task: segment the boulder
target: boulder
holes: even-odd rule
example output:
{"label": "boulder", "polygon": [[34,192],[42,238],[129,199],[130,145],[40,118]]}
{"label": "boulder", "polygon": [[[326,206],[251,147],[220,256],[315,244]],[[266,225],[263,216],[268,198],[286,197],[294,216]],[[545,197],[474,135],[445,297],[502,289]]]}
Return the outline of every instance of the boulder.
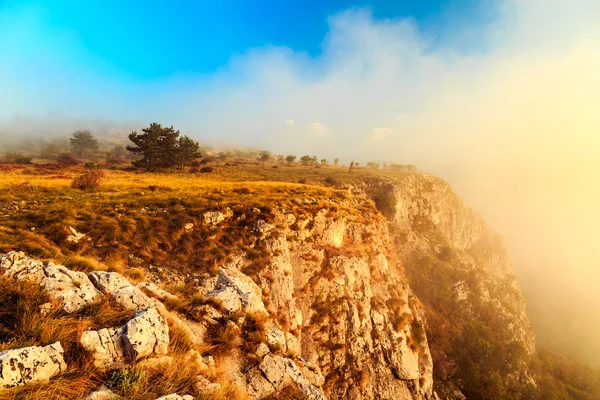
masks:
{"label": "boulder", "polygon": [[217,225],[221,222],[225,220],[225,214],[215,211],[209,211],[211,212],[206,212],[203,214],[204,220],[205,223],[211,225]]}
{"label": "boulder", "polygon": [[91,282],[103,293],[109,295],[119,304],[127,310],[139,310],[157,303],[141,291],[140,288],[133,285],[123,276],[115,272],[93,271],[87,275]]}
{"label": "boulder", "polygon": [[137,312],[131,320],[121,327],[106,328],[98,330],[91,330],[83,332],[80,341],[83,348],[92,353],[95,366],[100,369],[119,369],[126,360],[138,360],[152,355],[163,356],[168,353],[169,334],[167,321],[159,313],[155,307],[149,307]]}
{"label": "boulder", "polygon": [[155,307],[148,307],[150,308],[138,311],[132,319],[125,326],[126,330],[124,336],[124,345],[126,353],[131,356],[136,360],[152,355],[165,355],[168,353],[169,335],[169,330],[167,322],[159,313]]}
{"label": "boulder", "polygon": [[64,351],[59,341],[44,347],[29,347],[4,351],[0,352],[0,388],[7,388],[25,385],[34,382],[47,382],[53,377],[65,371],[67,367],[63,357]]}
{"label": "boulder", "polygon": [[157,400],[194,400],[194,398],[193,397],[189,395],[185,395],[181,396],[175,393],[167,395],[163,396],[162,396],[156,399]]}
{"label": "boulder", "polygon": [[217,383],[212,383],[205,378],[201,375],[196,376],[196,382],[194,386],[198,393],[203,396],[208,395],[217,391],[221,389],[221,385]]}
{"label": "boulder", "polygon": [[95,391],[89,394],[85,399],[86,400],[123,400],[123,397],[120,396],[111,391],[105,387],[104,386],[99,390]]}
{"label": "boulder", "polygon": [[302,371],[294,361],[280,355],[274,355],[268,354],[264,358],[260,365],[256,368],[250,371],[247,376],[247,391],[251,398],[263,399],[275,392],[283,389],[290,385],[295,385],[307,399],[316,400],[326,400],[324,393],[320,388],[312,384],[304,375]]}
{"label": "boulder", "polygon": [[235,269],[221,269],[214,289],[207,294],[207,298],[211,298],[216,300],[221,303],[221,306],[231,313],[241,310],[247,313],[266,313],[264,305],[262,301],[262,291],[250,277]]}
{"label": "boulder", "polygon": [[84,349],[92,353],[95,367],[102,370],[107,369],[118,369],[124,366],[125,352],[123,343],[124,327],[118,328],[112,328],[105,328],[98,330],[94,330],[84,331],[80,338],[80,343]]}
{"label": "boulder", "polygon": [[284,332],[278,328],[274,327],[267,330],[266,335],[266,341],[269,348],[275,352],[280,351],[284,353],[287,351],[286,340],[286,336]]}
{"label": "boulder", "polygon": [[39,285],[46,289],[49,296],[60,304],[60,306],[65,312],[70,313],[78,311],[86,306],[95,302],[101,297],[101,294],[83,272],[72,271],[61,265],[58,265],[51,262],[46,266],[40,261],[28,257],[22,252],[13,252],[15,251],[0,255],[0,273],[18,280],[26,280]]}

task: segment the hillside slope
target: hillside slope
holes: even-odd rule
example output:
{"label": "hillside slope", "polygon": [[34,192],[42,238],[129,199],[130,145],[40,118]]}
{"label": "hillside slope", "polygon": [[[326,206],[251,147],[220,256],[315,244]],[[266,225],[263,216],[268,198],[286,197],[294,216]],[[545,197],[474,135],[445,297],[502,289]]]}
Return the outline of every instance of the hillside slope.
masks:
{"label": "hillside slope", "polygon": [[[259,181],[270,169],[259,168],[257,178],[246,170],[245,182],[228,182],[215,175],[206,180],[191,174],[136,174],[112,171],[100,191],[86,192],[68,187],[70,170],[55,175],[3,172],[0,190],[1,307],[0,340],[0,362],[10,362],[20,349],[38,346],[32,354],[47,354],[57,361],[47,375],[31,375],[4,385],[3,398],[84,398],[93,392],[107,389],[127,399],[153,399],[174,394],[202,399],[416,399],[597,398],[597,374],[546,354],[536,357],[534,337],[503,241],[438,178],[425,174],[311,169],[305,175],[316,185]],[[299,176],[305,169],[292,169],[293,173],[275,170],[278,178]]]}

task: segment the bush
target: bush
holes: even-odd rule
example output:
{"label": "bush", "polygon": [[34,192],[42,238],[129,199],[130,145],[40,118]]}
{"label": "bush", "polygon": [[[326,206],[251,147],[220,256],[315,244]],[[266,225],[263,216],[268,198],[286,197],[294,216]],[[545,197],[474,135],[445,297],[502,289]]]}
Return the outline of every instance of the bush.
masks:
{"label": "bush", "polygon": [[202,173],[210,173],[214,171],[213,167],[206,166],[206,167],[201,168],[200,171]]}
{"label": "bush", "polygon": [[16,164],[27,165],[31,165],[32,163],[32,158],[30,157],[19,157],[14,159],[14,163]]}
{"label": "bush", "polygon": [[85,190],[92,190],[97,188],[100,184],[105,175],[103,171],[97,169],[93,169],[73,179],[71,186],[78,189]]}
{"label": "bush", "polygon": [[199,168],[201,164],[199,160],[193,160],[190,164],[191,167],[194,168]]}
{"label": "bush", "polygon": [[102,164],[90,161],[85,163],[84,164],[84,168],[88,170],[95,170],[102,169]]}
{"label": "bush", "polygon": [[80,161],[76,159],[69,153],[61,153],[56,157],[56,161],[64,165],[77,165],[81,162]]}
{"label": "bush", "polygon": [[332,176],[328,176],[325,180],[325,182],[333,186],[339,185],[341,182],[336,178]]}

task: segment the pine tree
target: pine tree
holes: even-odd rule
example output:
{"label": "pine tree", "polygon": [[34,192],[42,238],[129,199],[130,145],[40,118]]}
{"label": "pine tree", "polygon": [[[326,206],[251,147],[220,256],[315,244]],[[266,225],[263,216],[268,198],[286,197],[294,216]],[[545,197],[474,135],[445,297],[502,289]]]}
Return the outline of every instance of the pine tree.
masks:
{"label": "pine tree", "polygon": [[80,157],[83,157],[85,152],[95,150],[99,147],[97,139],[93,135],[92,133],[86,130],[73,132],[73,136],[70,140],[71,145],[73,153]]}
{"label": "pine tree", "polygon": [[178,139],[175,154],[176,152],[176,161],[179,169],[183,170],[187,164],[197,158],[201,157],[201,153],[199,145],[197,142],[187,136],[183,136]]}
{"label": "pine tree", "polygon": [[173,126],[169,127],[162,127],[160,124],[154,122],[147,128],[142,129],[143,133],[139,134],[134,130],[129,136],[129,140],[136,146],[127,146],[127,150],[142,157],[138,160],[133,162],[134,166],[142,167],[149,171],[159,168],[174,166],[177,162],[177,156],[178,139],[180,132],[174,130]]}

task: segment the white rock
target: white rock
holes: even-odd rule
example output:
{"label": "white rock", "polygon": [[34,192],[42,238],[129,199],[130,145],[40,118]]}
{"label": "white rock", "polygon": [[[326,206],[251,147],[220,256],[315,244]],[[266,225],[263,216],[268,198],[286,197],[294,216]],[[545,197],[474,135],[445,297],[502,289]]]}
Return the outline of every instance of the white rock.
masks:
{"label": "white rock", "polygon": [[101,293],[96,289],[85,273],[70,270],[63,266],[55,264],[51,262],[45,267],[41,261],[29,258],[22,252],[10,252],[0,256],[0,273],[19,280],[26,280],[41,285],[52,299],[57,301],[65,312],[70,313],[75,312],[96,301],[101,297]]}
{"label": "white rock", "polygon": [[193,397],[189,395],[185,395],[181,396],[175,393],[167,395],[163,396],[162,396],[156,399],[157,400],[193,400]]}
{"label": "white rock", "polygon": [[93,303],[101,297],[101,293],[97,290],[84,272],[72,271],[61,265],[57,265],[51,262],[44,268],[45,276],[41,284],[52,298],[58,299],[62,306],[63,310],[69,313],[77,311],[88,305]]}
{"label": "white rock", "polygon": [[4,351],[0,352],[0,388],[7,388],[25,385],[34,382],[47,382],[53,377],[66,370],[66,364],[63,357],[64,351],[59,341],[44,347],[29,347]]}
{"label": "white rock", "polygon": [[108,389],[104,388],[102,388],[99,390],[91,393],[84,399],[87,400],[122,400],[123,398]]}
{"label": "white rock", "polygon": [[269,223],[263,220],[258,220],[255,226],[255,230],[259,233],[260,233],[261,238],[265,238],[267,236],[275,229],[275,225]]}
{"label": "white rock", "polygon": [[286,345],[286,352],[287,356],[292,357],[296,357],[300,356],[301,352],[301,343],[299,339],[295,336],[292,334],[288,332],[285,333]]}
{"label": "white rock", "polygon": [[241,309],[247,313],[266,313],[264,305],[262,301],[262,291],[250,277],[235,269],[221,269],[214,290],[206,296],[221,302],[221,305],[231,313]]}
{"label": "white rock", "polygon": [[152,305],[156,305],[156,302],[141,291],[140,288],[133,285],[123,276],[115,272],[93,271],[87,275],[92,283],[102,292],[109,295],[119,304],[127,310],[139,310]]}
{"label": "white rock", "polygon": [[168,351],[169,337],[169,330],[167,322],[159,313],[155,307],[148,307],[150,308],[138,311],[133,318],[126,325],[126,330],[123,337],[123,341],[126,354],[130,355],[137,360],[152,355],[166,355]]}
{"label": "white rock", "polygon": [[161,316],[155,307],[148,308],[138,311],[131,320],[121,327],[106,328],[95,331],[91,330],[83,332],[80,339],[82,347],[93,354],[95,367],[103,370],[120,368],[127,359],[138,360],[152,355],[163,356],[168,353],[169,336],[168,325],[165,318]]}
{"label": "white rock", "polygon": [[208,211],[210,212],[205,212],[203,215],[205,223],[211,225],[217,225],[221,222],[225,220],[225,216],[223,213],[216,211]]}
{"label": "white rock", "polygon": [[266,335],[266,341],[270,349],[274,351],[277,350],[285,353],[287,350],[285,334],[283,331],[277,328],[272,328],[267,330]]}
{"label": "white rock", "polygon": [[221,385],[217,383],[212,383],[205,378],[201,375],[196,376],[196,382],[194,386],[200,395],[205,395],[210,394],[221,389]]}
{"label": "white rock", "polygon": [[69,243],[74,243],[74,244],[78,243],[83,239],[87,236],[86,235],[77,231],[74,227],[70,226],[69,227],[70,232],[71,230],[71,235],[69,235],[65,240]]}
{"label": "white rock", "polygon": [[264,343],[260,343],[257,347],[256,353],[255,353],[258,357],[262,358],[263,357],[270,352],[270,351],[269,347],[265,344]]}

